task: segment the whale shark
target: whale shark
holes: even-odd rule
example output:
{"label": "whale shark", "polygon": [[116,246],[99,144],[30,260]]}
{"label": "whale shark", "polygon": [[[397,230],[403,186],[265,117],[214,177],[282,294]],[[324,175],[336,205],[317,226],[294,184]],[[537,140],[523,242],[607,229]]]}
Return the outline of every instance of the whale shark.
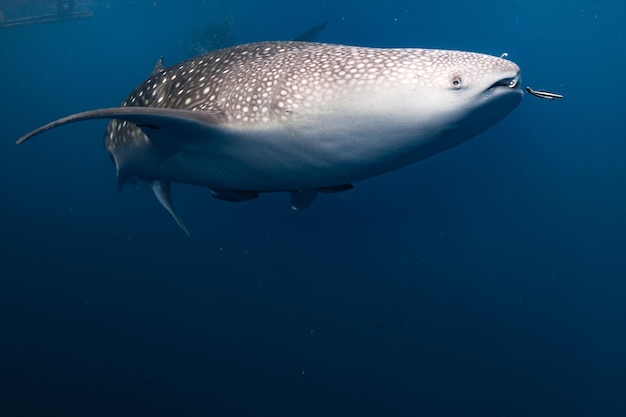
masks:
{"label": "whale shark", "polygon": [[523,97],[520,68],[505,58],[475,52],[411,48],[376,48],[296,41],[273,41],[239,45],[206,53],[167,67],[159,59],[150,76],[133,91],[119,107],[104,108],[73,114],[45,125],[19,138],[18,144],[51,129],[70,123],[93,119],[109,119],[105,134],[105,148],[115,165],[120,189],[128,181],[142,180],[149,184],[158,199],[183,231],[189,232],[174,210],[170,194],[170,182],[208,187],[215,198],[235,202],[256,199],[262,192],[289,192],[293,209],[300,210],[310,205],[319,193],[341,192],[353,188],[353,183],[398,169],[451,148],[476,136],[500,121],[519,105]]}

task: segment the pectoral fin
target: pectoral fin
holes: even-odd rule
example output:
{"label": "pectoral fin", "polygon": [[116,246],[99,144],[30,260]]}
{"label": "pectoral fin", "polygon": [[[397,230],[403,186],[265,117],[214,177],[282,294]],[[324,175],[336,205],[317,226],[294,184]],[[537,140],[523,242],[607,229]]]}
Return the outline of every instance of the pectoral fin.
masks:
{"label": "pectoral fin", "polygon": [[161,204],[170,214],[179,227],[189,236],[190,235],[188,230],[181,220],[179,218],[175,212],[173,207],[170,195],[170,183],[166,181],[157,180],[151,182],[150,185],[154,193],[158,200]]}
{"label": "pectoral fin", "polygon": [[23,136],[16,143],[21,144],[33,137],[47,131],[60,126],[85,120],[100,119],[115,119],[128,121],[139,127],[150,139],[156,146],[169,150],[176,150],[188,142],[199,139],[208,139],[219,135],[219,125],[225,121],[224,114],[220,112],[198,111],[165,108],[143,107],[118,107],[93,110],[74,114],[57,120],[43,126]]}

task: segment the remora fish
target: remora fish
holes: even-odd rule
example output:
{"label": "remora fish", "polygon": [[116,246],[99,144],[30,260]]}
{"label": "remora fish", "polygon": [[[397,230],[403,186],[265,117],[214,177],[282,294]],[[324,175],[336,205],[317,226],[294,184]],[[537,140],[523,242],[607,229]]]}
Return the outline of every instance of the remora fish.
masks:
{"label": "remora fish", "polygon": [[210,52],[166,68],[159,62],[150,77],[136,88],[120,107],[99,109],[71,115],[41,127],[20,138],[18,144],[48,130],[69,123],[91,119],[110,119],[105,135],[105,146],[116,167],[120,186],[130,179],[139,178],[150,184],[159,201],[170,213],[182,229],[186,229],[173,210],[169,190],[170,181],[209,187],[216,198],[231,201],[252,200],[263,192],[285,191],[291,193],[291,207],[298,210],[311,205],[317,194],[352,189],[351,183],[391,171],[436,154],[468,140],[492,126],[511,112],[522,101],[519,67],[511,61],[483,54],[446,50],[412,49],[385,49],[290,41],[253,43]]}
{"label": "remora fish", "polygon": [[530,87],[526,87],[526,91],[530,94],[539,98],[540,98],[548,100],[563,99],[563,95],[551,92],[540,90],[534,90]]}

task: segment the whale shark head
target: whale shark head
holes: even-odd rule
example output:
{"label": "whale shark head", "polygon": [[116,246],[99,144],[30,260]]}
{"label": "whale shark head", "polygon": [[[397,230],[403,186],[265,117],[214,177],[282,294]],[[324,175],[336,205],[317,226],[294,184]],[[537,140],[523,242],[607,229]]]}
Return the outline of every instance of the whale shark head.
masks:
{"label": "whale shark head", "polygon": [[400,118],[399,125],[412,124],[416,130],[423,134],[422,140],[415,142],[418,159],[427,157],[457,145],[472,138],[496,124],[520,104],[523,97],[520,68],[514,63],[501,58],[482,54],[459,51],[424,50],[421,61],[422,67],[409,74],[418,78],[411,89],[398,85],[392,92],[391,88],[386,98],[388,103],[397,102],[398,108],[393,111]]}
{"label": "whale shark head", "polygon": [[335,192],[350,189],[352,182],[375,176],[415,162],[468,140],[492,126],[512,111],[522,101],[519,66],[505,59],[478,53],[448,50],[368,48],[304,42],[261,42],[214,51],[165,68],[159,62],[149,78],[138,86],[119,107],[89,111],[57,120],[22,137],[20,143],[41,132],[70,122],[99,118],[111,119],[105,134],[105,147],[115,163],[120,180],[135,176],[148,182],[161,202],[175,218],[169,199],[169,181],[207,186],[215,197],[230,201],[252,200],[261,192],[286,191],[291,193],[293,208],[300,209],[311,203],[318,192]]}
{"label": "whale shark head", "polygon": [[[322,85],[321,94],[313,90],[312,95],[324,95],[324,99],[316,101],[314,112],[298,126],[300,130],[308,132],[310,137],[324,137],[324,132],[329,130],[348,138],[359,138],[357,147],[353,145],[356,140],[335,143],[335,152],[358,155],[359,160],[367,160],[378,166],[377,174],[415,162],[461,143],[488,129],[507,115],[521,103],[523,96],[520,69],[514,62],[498,57],[463,51],[419,49],[364,49],[346,59],[350,64],[339,68],[338,75],[344,77]],[[366,171],[363,176],[372,176],[372,171]],[[305,108],[310,99],[303,99]]]}

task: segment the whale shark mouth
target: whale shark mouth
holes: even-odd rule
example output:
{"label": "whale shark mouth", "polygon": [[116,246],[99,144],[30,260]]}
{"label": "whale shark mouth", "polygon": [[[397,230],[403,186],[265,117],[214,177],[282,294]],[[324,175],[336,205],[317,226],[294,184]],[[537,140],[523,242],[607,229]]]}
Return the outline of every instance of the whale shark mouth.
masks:
{"label": "whale shark mouth", "polygon": [[495,82],[483,91],[483,98],[489,101],[496,100],[501,100],[507,97],[515,101],[520,100],[524,94],[521,85],[521,73],[517,72],[513,77],[505,77]]}
{"label": "whale shark mouth", "polygon": [[504,78],[496,82],[489,86],[487,90],[488,90],[500,87],[506,87],[512,89],[521,89],[520,84],[521,86],[521,73],[518,72],[514,77],[510,77]]}

